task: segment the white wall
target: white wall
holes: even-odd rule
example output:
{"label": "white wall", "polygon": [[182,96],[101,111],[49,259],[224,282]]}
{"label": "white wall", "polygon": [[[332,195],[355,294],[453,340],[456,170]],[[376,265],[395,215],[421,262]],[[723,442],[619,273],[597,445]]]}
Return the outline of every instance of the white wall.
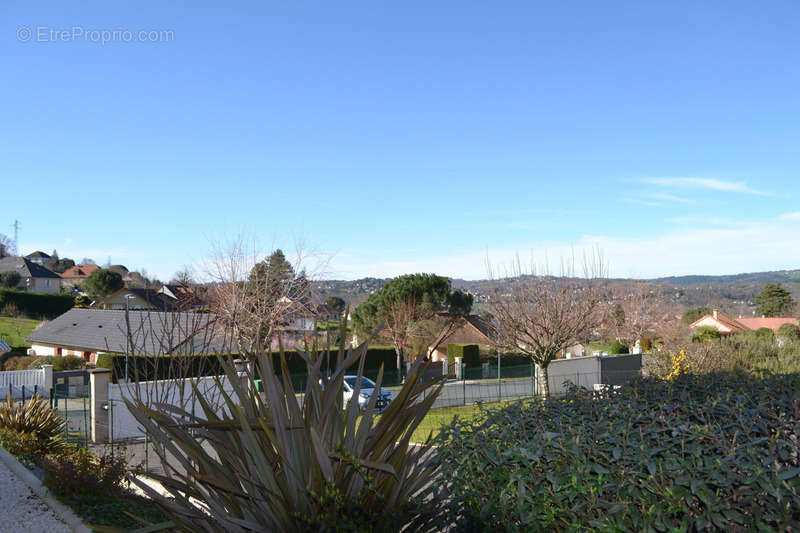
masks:
{"label": "white wall", "polygon": [[51,356],[55,355],[55,349],[53,346],[49,346],[38,344],[32,343],[31,350],[35,351],[36,356]]}
{"label": "white wall", "polygon": [[[143,437],[144,432],[138,422],[128,409],[123,399],[133,400],[139,398],[144,404],[163,412],[162,404],[177,407],[197,417],[204,418],[202,406],[195,396],[190,380],[185,380],[167,380],[130,383],[109,384],[108,396],[111,409],[109,413],[111,432],[109,439],[114,440]],[[213,377],[206,377],[195,380],[198,388],[205,401],[214,407],[219,416],[225,411],[223,399]],[[226,376],[221,376],[220,380],[226,393],[237,399]]]}

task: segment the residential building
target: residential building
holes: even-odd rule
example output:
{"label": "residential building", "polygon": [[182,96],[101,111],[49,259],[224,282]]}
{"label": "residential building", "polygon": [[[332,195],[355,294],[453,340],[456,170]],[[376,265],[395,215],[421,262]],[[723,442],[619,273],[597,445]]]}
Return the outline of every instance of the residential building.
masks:
{"label": "residential building", "polygon": [[61,275],[62,281],[61,280],[62,287],[71,289],[77,284],[85,280],[95,271],[100,269],[99,265],[91,264],[79,264],[65,270]]}
{"label": "residential building", "polygon": [[775,332],[784,324],[789,324],[798,325],[798,318],[790,317],[745,317],[733,318],[715,309],[711,314],[707,314],[700,318],[689,326],[693,329],[706,326],[713,327],[723,335],[729,335],[749,331],[754,331],[763,328],[768,328]]}
{"label": "residential building", "polygon": [[125,310],[127,301],[127,309],[144,310],[167,311],[174,311],[178,310],[178,300],[166,294],[153,289],[131,288],[123,288],[103,298],[99,298],[93,303],[93,307],[100,309],[119,310]]}
{"label": "residential building", "polygon": [[435,362],[443,360],[447,360],[447,344],[477,344],[483,348],[491,348],[497,346],[497,328],[488,320],[474,314],[468,316],[454,327],[445,327],[433,343],[429,346],[428,351],[431,360]]}
{"label": "residential building", "polygon": [[26,258],[10,256],[0,259],[0,272],[15,271],[20,275],[20,281],[17,288],[21,290],[25,290],[37,293],[58,293],[61,289],[61,279],[59,275],[41,265]]}
{"label": "residential building", "polygon": [[223,352],[231,350],[232,343],[216,325],[216,316],[211,314],[146,311],[141,310],[129,311],[75,308],[34,330],[26,339],[31,345],[30,353],[39,356],[57,356],[76,355],[91,364],[96,363],[97,355],[104,353],[129,353],[145,355],[189,354]]}
{"label": "residential building", "polygon": [[48,254],[40,251],[36,251],[24,257],[34,263],[40,265],[44,265],[52,257]]}

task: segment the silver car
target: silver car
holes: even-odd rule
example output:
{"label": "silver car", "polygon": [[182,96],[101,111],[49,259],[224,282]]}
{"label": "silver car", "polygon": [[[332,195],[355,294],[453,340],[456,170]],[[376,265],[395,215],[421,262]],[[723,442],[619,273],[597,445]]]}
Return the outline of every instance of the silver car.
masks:
{"label": "silver car", "polygon": [[[366,407],[372,395],[376,393],[376,384],[368,378],[362,376],[360,386],[360,393],[358,399],[358,403],[360,408]],[[344,399],[345,405],[350,401],[353,395],[355,387],[358,377],[354,375],[346,375],[344,378]],[[376,410],[381,413],[392,401],[392,392],[382,388],[378,392],[378,397],[376,403]]]}

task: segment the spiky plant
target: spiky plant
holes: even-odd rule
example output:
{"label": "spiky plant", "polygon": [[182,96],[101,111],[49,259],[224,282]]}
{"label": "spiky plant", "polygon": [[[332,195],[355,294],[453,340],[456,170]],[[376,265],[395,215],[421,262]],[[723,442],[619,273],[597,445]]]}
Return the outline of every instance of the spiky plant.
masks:
{"label": "spiky plant", "polygon": [[40,442],[45,444],[58,439],[65,430],[65,420],[53,410],[41,396],[35,394],[27,403],[15,404],[10,392],[6,403],[0,403],[0,428],[21,433],[27,433],[35,435]]}
{"label": "spiky plant", "polygon": [[[139,399],[127,404],[154,443],[165,468],[165,475],[153,475],[167,489],[164,497],[143,483],[138,483],[179,529],[227,533],[259,531],[423,531],[436,529],[442,514],[435,495],[439,466],[431,459],[430,445],[412,445],[409,440],[440,392],[444,379],[423,381],[423,362],[419,358],[410,370],[405,384],[385,411],[378,417],[375,410],[377,395],[373,395],[365,408],[358,408],[358,397],[367,343],[354,349],[341,346],[334,357],[329,349],[318,353],[297,351],[307,364],[308,378],[302,401],[295,395],[284,355],[280,354],[282,378],[277,377],[270,353],[258,355],[256,364],[263,382],[264,393],[255,392],[252,371],[243,380],[229,361],[220,358],[233,393],[227,395],[217,379],[217,387],[224,397],[224,414],[197,395],[205,413],[195,418],[189,412],[164,405],[147,405]],[[358,377],[351,402],[343,406],[343,380],[346,370],[358,363]],[[337,360],[328,378],[321,371],[324,360]],[[377,379],[378,391],[384,374],[382,368]]]}

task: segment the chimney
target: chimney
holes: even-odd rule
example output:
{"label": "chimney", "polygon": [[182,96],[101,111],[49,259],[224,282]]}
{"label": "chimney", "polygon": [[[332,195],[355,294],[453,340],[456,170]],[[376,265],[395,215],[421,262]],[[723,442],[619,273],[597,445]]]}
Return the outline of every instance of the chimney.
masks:
{"label": "chimney", "polygon": [[713,311],[713,317],[714,319],[718,319],[718,311],[719,310],[715,309]]}

